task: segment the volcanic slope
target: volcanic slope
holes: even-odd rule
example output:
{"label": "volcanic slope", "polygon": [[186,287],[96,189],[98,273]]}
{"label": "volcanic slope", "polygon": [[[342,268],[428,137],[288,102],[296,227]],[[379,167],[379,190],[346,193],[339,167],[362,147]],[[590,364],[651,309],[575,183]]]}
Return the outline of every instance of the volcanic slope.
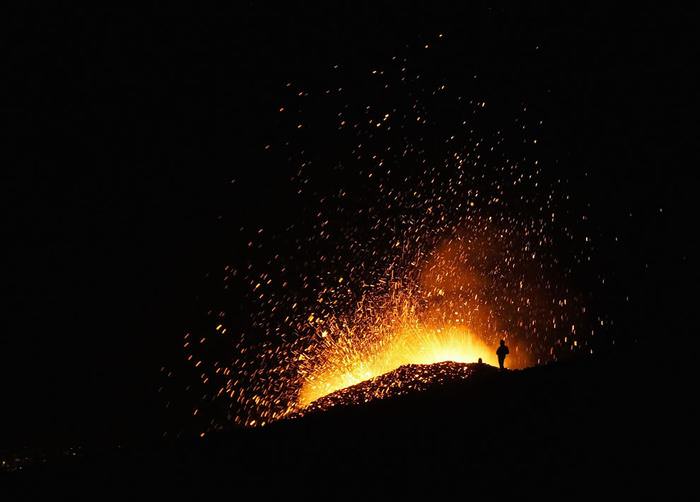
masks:
{"label": "volcanic slope", "polygon": [[387,373],[339,390],[316,400],[292,416],[294,418],[339,407],[362,405],[376,400],[387,399],[429,391],[442,386],[449,385],[477,376],[482,377],[500,372],[497,368],[481,363],[461,363],[449,361],[439,363],[427,364],[407,364]]}
{"label": "volcanic slope", "polygon": [[49,490],[54,494],[57,481],[81,479],[81,484],[70,483],[70,494],[79,486],[96,494],[130,492],[136,481],[156,487],[159,498],[198,500],[212,492],[229,496],[252,492],[280,495],[299,492],[335,500],[348,496],[387,495],[388,500],[414,500],[418,489],[432,492],[425,500],[452,499],[436,495],[442,492],[457,494],[462,499],[477,495],[572,499],[583,494],[624,492],[626,500],[632,494],[660,493],[665,500],[692,478],[689,472],[695,454],[693,401],[684,385],[692,380],[671,361],[654,359],[656,347],[629,348],[595,356],[515,371],[502,371],[487,365],[440,363],[428,366],[411,365],[316,400],[300,418],[279,421],[262,428],[239,428],[193,437],[123,445],[119,448],[85,449],[77,456],[66,456],[28,466],[14,477],[26,492]]}

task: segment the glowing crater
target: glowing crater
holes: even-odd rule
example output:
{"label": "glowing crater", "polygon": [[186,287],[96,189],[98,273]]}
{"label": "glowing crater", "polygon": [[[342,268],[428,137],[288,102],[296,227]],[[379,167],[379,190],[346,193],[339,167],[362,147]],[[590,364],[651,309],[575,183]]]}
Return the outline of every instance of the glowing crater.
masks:
{"label": "glowing crater", "polygon": [[419,364],[424,365],[450,361],[460,363],[468,363],[477,362],[480,357],[485,364],[497,365],[495,348],[485,343],[464,326],[452,326],[444,328],[413,327],[405,328],[366,351],[333,351],[327,355],[316,371],[312,373],[306,378],[299,394],[297,405],[302,408],[322,397],[342,389],[390,372],[402,366]]}

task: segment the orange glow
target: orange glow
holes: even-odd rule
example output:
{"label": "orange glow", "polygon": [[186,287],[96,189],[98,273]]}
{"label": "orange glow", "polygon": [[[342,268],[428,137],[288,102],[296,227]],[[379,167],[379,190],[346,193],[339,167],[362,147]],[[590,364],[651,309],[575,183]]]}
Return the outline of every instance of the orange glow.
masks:
{"label": "orange glow", "polygon": [[427,382],[439,384],[444,376],[471,379],[474,361],[497,367],[496,351],[502,338],[510,350],[505,366],[514,370],[567,357],[573,351],[590,351],[589,338],[601,331],[604,319],[586,308],[587,293],[577,288],[590,280],[577,275],[590,269],[593,245],[588,236],[587,216],[579,211],[565,190],[569,183],[558,166],[536,160],[547,152],[532,140],[543,123],[524,108],[500,127],[507,106],[491,111],[483,96],[445,91],[456,88],[439,75],[426,80],[406,58],[396,57],[385,67],[376,67],[366,85],[343,85],[345,70],[333,72],[333,84],[307,90],[287,82],[284,101],[273,108],[289,116],[282,123],[290,135],[264,147],[275,155],[265,162],[283,162],[290,184],[281,191],[286,207],[300,211],[269,220],[271,228],[262,228],[267,217],[239,226],[241,248],[224,268],[224,294],[208,310],[201,337],[185,335],[184,350],[201,391],[202,409],[212,410],[212,427],[225,407],[235,426],[257,427],[343,403],[352,405],[424,388]]}
{"label": "orange glow", "polygon": [[407,326],[380,346],[375,352],[365,357],[360,354],[355,354],[349,357],[341,352],[331,355],[318,373],[309,376],[299,394],[298,403],[301,407],[305,407],[317,399],[341,389],[389,372],[405,364],[429,364],[446,361],[460,362],[464,363],[475,362],[480,358],[487,364],[497,365],[494,349],[488,346],[466,328],[458,326],[443,328],[430,328],[418,326]]}
{"label": "orange glow", "polygon": [[398,279],[389,279],[359,300],[353,311],[345,315],[328,315],[308,314],[307,319],[316,334],[310,351],[299,355],[300,388],[296,401],[296,410],[301,410],[318,399],[339,390],[387,373],[407,364],[430,364],[442,362],[472,363],[481,358],[484,363],[497,366],[496,349],[500,339],[505,338],[511,350],[505,365],[510,368],[523,368],[531,363],[527,350],[520,350],[518,339],[503,330],[496,299],[484,293],[488,289],[487,270],[480,269],[477,258],[487,252],[490,257],[497,253],[493,245],[487,246],[480,237],[443,240],[432,252],[414,258]]}

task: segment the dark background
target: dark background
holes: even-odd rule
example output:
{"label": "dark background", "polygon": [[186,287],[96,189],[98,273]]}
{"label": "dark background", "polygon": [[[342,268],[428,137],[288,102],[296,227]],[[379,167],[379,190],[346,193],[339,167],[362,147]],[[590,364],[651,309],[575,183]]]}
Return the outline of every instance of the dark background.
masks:
{"label": "dark background", "polygon": [[297,211],[288,193],[286,170],[266,163],[261,148],[280,134],[274,114],[286,81],[322,82],[329,67],[338,63],[365,69],[443,32],[450,46],[438,56],[446,74],[458,79],[478,72],[490,95],[513,99],[523,96],[546,103],[547,139],[580,200],[592,202],[592,218],[600,235],[621,237],[620,246],[603,239],[597,254],[612,284],[609,307],[625,344],[638,339],[656,349],[659,358],[674,358],[694,328],[685,321],[693,303],[690,269],[696,247],[689,150],[697,128],[690,104],[696,93],[690,77],[698,55],[691,36],[692,13],[678,9],[539,2],[534,5],[345,2],[279,7],[259,1],[222,8],[176,8],[168,4],[145,4],[135,9],[83,9],[69,6],[28,8],[6,14],[12,28],[4,36],[4,78],[12,88],[2,101],[12,130],[5,140],[2,186],[7,207],[2,242],[9,255],[3,266],[3,321],[1,339],[3,416],[10,423],[2,429],[0,447],[60,445],[152,437],[171,427],[157,394],[161,367],[181,358],[181,337],[206,304],[198,300],[205,275],[234,260],[240,244],[237,227],[274,223],[277,214]]}

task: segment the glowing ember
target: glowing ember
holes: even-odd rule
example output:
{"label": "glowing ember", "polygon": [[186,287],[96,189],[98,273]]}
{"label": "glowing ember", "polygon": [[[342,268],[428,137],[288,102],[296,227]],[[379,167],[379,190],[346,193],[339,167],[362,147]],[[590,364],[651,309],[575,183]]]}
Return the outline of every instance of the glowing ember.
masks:
{"label": "glowing ember", "polygon": [[[210,332],[185,336],[185,350],[200,381],[204,402],[217,403],[237,425],[258,426],[298,412],[319,398],[409,364],[495,362],[497,341],[505,339],[511,351],[505,365],[515,369],[555,359],[575,350],[590,350],[588,342],[605,320],[591,317],[572,280],[579,265],[590,259],[591,239],[579,227],[586,218],[569,206],[565,181],[556,174],[554,160],[540,158],[542,121],[529,115],[525,104],[507,120],[499,114],[490,117],[487,99],[463,97],[476,90],[454,90],[441,75],[422,74],[405,59],[395,57],[386,68],[368,71],[366,89],[349,93],[341,69],[335,68],[328,87],[316,91],[286,84],[287,99],[274,107],[291,132],[288,140],[260,148],[279,165],[291,165],[291,185],[301,214],[287,215],[283,230],[240,229],[250,255],[249,262],[224,267],[224,287],[232,293],[227,305],[237,305],[244,296],[249,319],[231,321],[223,307],[209,311]],[[213,339],[225,341],[219,355],[234,348],[232,359],[212,361],[210,346]],[[444,42],[443,37],[430,43],[431,49]],[[430,118],[434,110],[441,120]]]}
{"label": "glowing ember", "polygon": [[339,390],[323,397],[307,405],[292,417],[302,416],[315,411],[323,411],[337,406],[358,405],[380,399],[384,399],[423,391],[433,387],[466,380],[478,374],[485,375],[497,373],[499,370],[490,366],[473,363],[469,364],[452,362],[448,361],[426,365],[414,364],[402,366],[395,370],[385,374]]}
{"label": "glowing ember", "polygon": [[[504,304],[513,303],[514,294],[509,296],[510,300],[498,298],[508,288],[487,282],[491,261],[500,259],[495,237],[487,247],[483,239],[460,236],[447,241],[420,259],[412,259],[406,270],[401,269],[402,280],[387,279],[378,283],[387,285],[365,294],[349,315],[332,315],[315,324],[316,340],[301,357],[300,373],[303,381],[297,404],[302,407],[331,392],[386,373],[406,364],[428,364],[446,361],[469,363],[480,359],[496,366],[495,348],[500,338],[508,338]],[[529,363],[527,354],[518,350],[517,341],[513,339],[509,367],[522,367]]]}
{"label": "glowing ember", "polygon": [[339,390],[390,372],[395,369],[408,364],[429,364],[448,361],[467,363],[476,361],[480,358],[490,364],[497,364],[494,351],[467,330],[454,327],[443,329],[438,328],[428,329],[416,326],[405,328],[397,334],[377,342],[379,346],[375,353],[366,356],[361,353],[345,356],[341,353],[333,353],[322,364],[320,368],[305,381],[298,398],[298,404],[303,407],[322,397]]}

